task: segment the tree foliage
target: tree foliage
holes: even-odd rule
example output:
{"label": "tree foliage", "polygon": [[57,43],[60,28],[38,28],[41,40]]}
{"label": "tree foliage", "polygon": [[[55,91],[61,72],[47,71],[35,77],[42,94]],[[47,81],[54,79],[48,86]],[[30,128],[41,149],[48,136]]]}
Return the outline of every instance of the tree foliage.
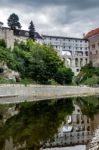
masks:
{"label": "tree foliage", "polygon": [[65,67],[63,62],[57,54],[57,53],[52,47],[44,45],[41,45],[37,43],[35,43],[31,40],[28,40],[26,44],[22,42],[22,43],[16,45],[13,51],[14,52],[14,56],[16,61],[16,70],[20,72],[23,77],[28,77],[39,83],[48,84],[49,80],[54,79],[57,83],[62,84],[70,84],[72,81],[73,74],[71,70],[72,69],[68,69]]}
{"label": "tree foliage", "polygon": [[29,38],[31,38],[34,42],[35,40],[35,27],[33,23],[33,21],[30,22],[29,31]]}
{"label": "tree foliage", "polygon": [[20,29],[21,28],[21,24],[20,24],[18,15],[17,15],[14,13],[10,15],[8,19],[8,26],[13,30],[18,29],[16,28]]}
{"label": "tree foliage", "polygon": [[83,67],[82,67],[80,72],[76,78],[76,83],[81,84],[89,84],[87,85],[99,84],[99,68],[97,67],[93,67],[91,63],[88,64]]}
{"label": "tree foliage", "polygon": [[20,44],[16,44],[12,52],[11,50],[1,46],[0,49],[0,60],[6,62],[9,68],[13,70],[17,71],[21,74],[21,78],[27,78],[32,79],[32,80],[37,82],[38,83],[46,84],[51,83],[52,80],[56,85],[56,82],[60,84],[71,84],[73,75],[71,69],[67,69],[64,65],[63,61],[60,58],[55,50],[50,46],[43,45],[33,42],[33,40],[28,40],[26,43],[22,42]]}

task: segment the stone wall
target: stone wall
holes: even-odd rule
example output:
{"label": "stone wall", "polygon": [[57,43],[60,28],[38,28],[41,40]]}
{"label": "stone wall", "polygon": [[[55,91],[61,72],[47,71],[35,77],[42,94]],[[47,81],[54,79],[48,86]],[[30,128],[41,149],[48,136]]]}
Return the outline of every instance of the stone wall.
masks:
{"label": "stone wall", "polygon": [[9,47],[13,48],[14,46],[14,37],[13,30],[10,30],[12,29],[2,27],[1,29],[0,27],[0,39],[4,39],[6,43],[8,48],[11,48]]}
{"label": "stone wall", "polygon": [[6,103],[8,98],[9,99],[11,103],[11,98],[13,98],[14,102],[21,101],[21,100],[23,101],[28,99],[31,98],[31,102],[33,100],[39,100],[55,98],[59,98],[75,96],[92,95],[99,94],[99,88],[92,88],[84,86],[85,87],[75,86],[57,86],[41,85],[27,85],[29,86],[21,85],[13,85],[9,84],[7,85],[0,85],[0,101],[4,99],[6,99]]}

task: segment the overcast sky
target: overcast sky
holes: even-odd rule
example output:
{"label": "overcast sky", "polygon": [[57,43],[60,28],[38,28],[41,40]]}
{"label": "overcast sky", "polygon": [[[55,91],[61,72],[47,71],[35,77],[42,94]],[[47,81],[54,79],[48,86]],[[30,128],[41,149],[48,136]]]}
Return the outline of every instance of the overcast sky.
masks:
{"label": "overcast sky", "polygon": [[35,25],[36,31],[40,32],[40,34],[56,35],[78,37],[82,37],[83,33],[85,33],[89,31],[98,27],[99,27],[99,0],[0,0],[0,21],[4,22],[4,25],[7,26],[7,19],[11,13],[15,13],[18,14],[23,29],[28,29],[29,23],[32,19]]}

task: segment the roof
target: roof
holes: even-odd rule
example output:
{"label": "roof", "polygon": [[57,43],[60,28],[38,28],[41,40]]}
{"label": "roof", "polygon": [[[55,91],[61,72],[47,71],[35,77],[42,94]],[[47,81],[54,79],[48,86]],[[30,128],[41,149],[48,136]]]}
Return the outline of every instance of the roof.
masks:
{"label": "roof", "polygon": [[[29,31],[25,30],[21,30],[17,29],[15,33],[15,35],[19,36],[28,37],[29,37]],[[42,39],[42,36],[37,32],[35,32],[35,38],[38,39]]]}
{"label": "roof", "polygon": [[44,37],[55,38],[64,39],[77,40],[86,40],[84,41],[88,40],[84,38],[79,38],[71,37],[59,36],[53,36],[45,35],[41,35]]}
{"label": "roof", "polygon": [[98,34],[99,34],[99,28],[97,28],[89,32],[85,35],[86,40],[87,39]]}

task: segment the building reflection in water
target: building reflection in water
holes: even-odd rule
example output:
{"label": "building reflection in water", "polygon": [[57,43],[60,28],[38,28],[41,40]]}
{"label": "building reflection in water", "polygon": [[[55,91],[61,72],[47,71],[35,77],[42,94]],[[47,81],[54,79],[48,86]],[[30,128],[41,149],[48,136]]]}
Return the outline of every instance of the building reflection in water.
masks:
{"label": "building reflection in water", "polygon": [[[58,126],[53,126],[54,125],[56,124],[55,117],[53,119],[53,106],[50,102],[48,106],[44,100],[44,106],[46,109],[46,107],[51,108],[44,111],[44,110],[44,108],[41,109],[39,113],[38,106],[41,108],[41,104],[41,103],[35,107],[37,107],[36,116],[31,113],[33,113],[35,104],[33,106],[33,110],[31,106],[32,104],[29,103],[30,107],[29,105],[28,110],[30,111],[30,120],[34,118],[34,119],[31,123],[31,128],[32,128],[34,124],[34,130],[27,130],[30,131],[30,137],[26,138],[25,139],[24,141],[28,140],[32,136],[32,131],[34,134],[34,140],[33,142],[33,137],[31,142],[35,143],[35,137],[36,133],[39,135],[36,140],[37,141],[38,140],[40,135],[39,134],[40,131],[45,129],[47,130],[46,135],[49,137],[50,133],[51,137],[46,139],[45,137],[44,140],[44,145],[41,145],[40,149],[47,149],[56,148],[56,150],[59,150],[59,148],[63,149],[66,148],[66,150],[71,150],[76,147],[77,147],[77,149],[77,150],[81,150],[83,149],[78,148],[80,146],[84,147],[84,150],[99,150],[99,111],[96,110],[99,110],[99,99],[95,98],[95,99],[89,97],[88,100],[86,97],[84,100],[79,98],[74,100],[60,101],[55,101],[55,110],[58,110],[55,114],[59,112],[61,112],[58,114],[64,114],[65,111],[65,115],[62,118]],[[23,123],[23,119],[21,121],[21,117],[22,115],[22,119],[25,113],[24,112],[23,110],[23,113],[19,111],[21,107],[20,108],[20,105],[16,107],[14,106],[9,108],[6,114],[6,119],[4,116],[4,123],[6,126],[6,120],[8,120],[12,123],[8,125],[11,125],[14,121],[15,125],[18,121],[22,123]],[[5,148],[1,150],[16,150],[19,148],[25,150],[26,148],[26,143],[23,143],[23,145],[20,145],[20,139],[19,141],[19,145],[14,145],[13,141],[15,140],[11,138],[8,139],[10,140],[6,140],[5,144]],[[43,111],[43,115],[41,115],[41,119],[43,117],[42,123],[44,127],[40,129],[40,124],[41,122],[39,114]],[[54,133],[52,135],[49,131],[56,127],[56,129]],[[38,123],[38,127],[37,128],[37,124],[35,124],[35,119],[40,120]],[[46,122],[47,120],[49,121],[45,124],[44,114],[46,116],[47,114]],[[70,108],[70,106],[72,111],[68,112],[67,108],[71,109]],[[19,119],[15,123],[16,119],[17,115]],[[28,126],[25,125],[25,128],[28,129]],[[14,132],[13,131],[16,133],[14,129],[10,131]],[[52,123],[52,128],[49,127]],[[27,114],[25,120],[26,120],[28,116]],[[65,122],[63,118],[66,117]],[[49,139],[48,143],[46,141]],[[47,111],[49,111],[48,115]],[[24,135],[24,131],[22,131],[23,133]],[[19,135],[18,133],[18,137],[19,139]],[[74,106],[74,108],[72,107],[71,106]],[[10,132],[9,128],[6,129],[8,129]],[[43,136],[42,134],[41,139]],[[9,118],[13,117],[12,118],[12,119]],[[27,150],[29,150],[28,147]],[[94,100],[94,105],[93,103]],[[25,111],[26,112],[27,108]],[[48,116],[49,113],[49,118]],[[55,135],[54,137],[52,136]]]}
{"label": "building reflection in water", "polygon": [[62,124],[62,125],[59,129],[58,133],[53,140],[53,142],[49,143],[46,144],[46,147],[63,147],[79,145],[87,145],[91,139],[93,135],[92,136],[92,132],[91,119],[89,118],[85,115],[83,115],[79,106],[74,104],[75,108],[75,109],[72,114],[72,115],[66,117],[66,123]]}

